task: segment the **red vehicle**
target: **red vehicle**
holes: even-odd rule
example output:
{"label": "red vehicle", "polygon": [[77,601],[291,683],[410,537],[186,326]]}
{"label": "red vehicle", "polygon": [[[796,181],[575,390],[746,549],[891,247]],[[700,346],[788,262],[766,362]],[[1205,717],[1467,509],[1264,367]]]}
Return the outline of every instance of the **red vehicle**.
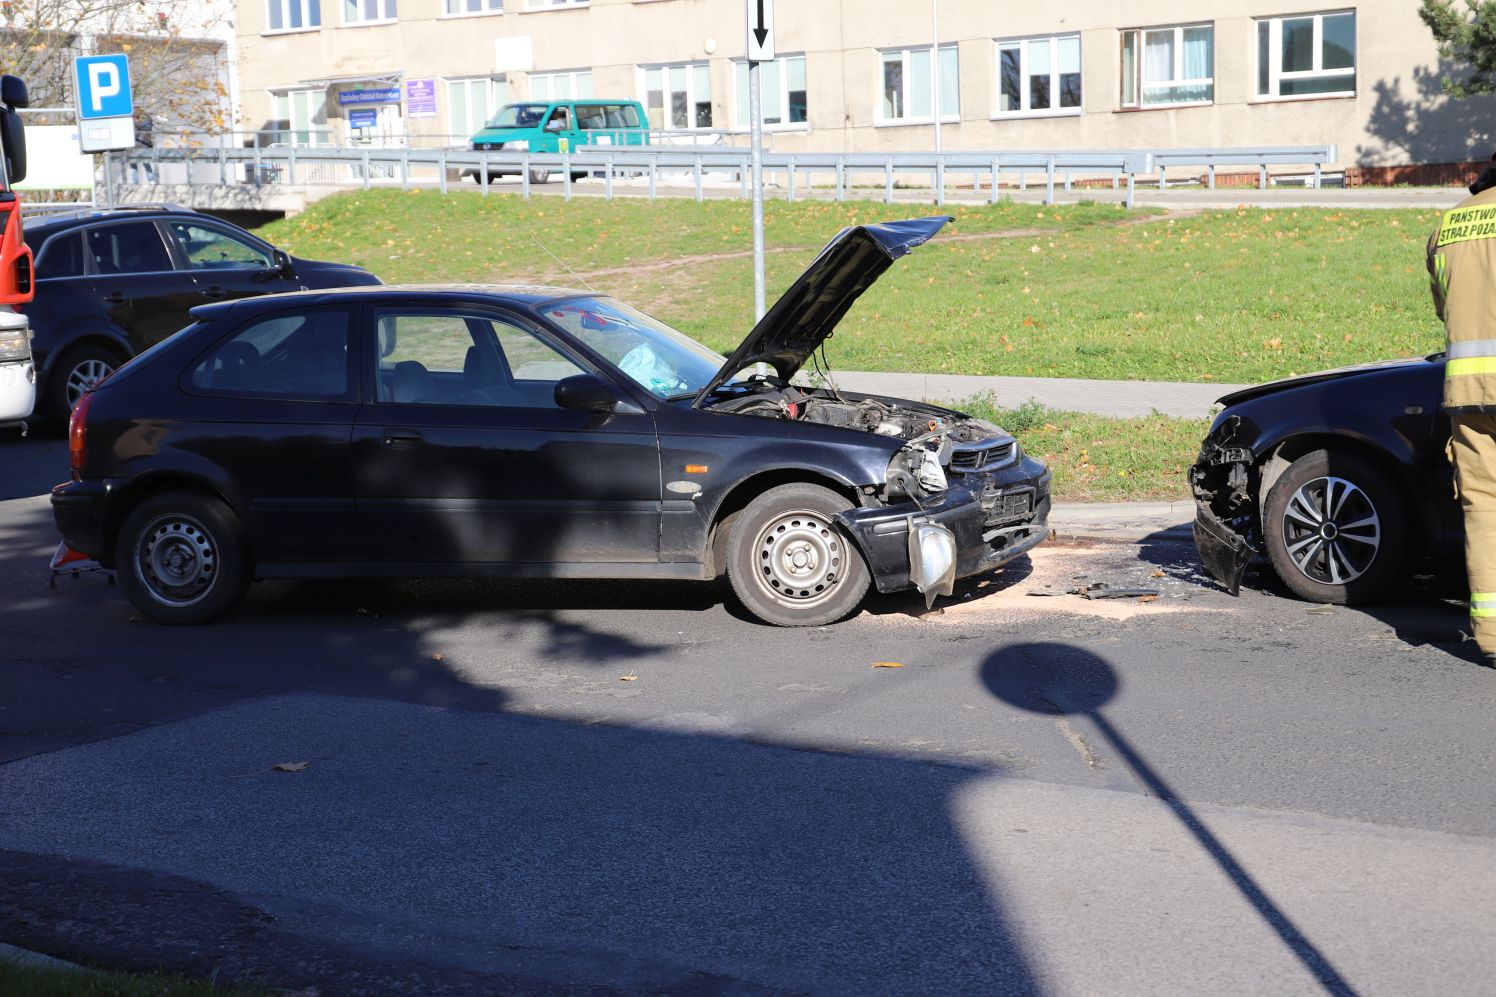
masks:
{"label": "red vehicle", "polygon": [[12,187],[26,176],[26,156],[24,130],[18,111],[29,104],[26,86],[19,77],[0,75],[0,424],[23,419],[31,412],[35,398],[35,372],[31,354],[29,325],[17,307],[31,301],[34,295],[32,255],[25,243],[20,200]]}

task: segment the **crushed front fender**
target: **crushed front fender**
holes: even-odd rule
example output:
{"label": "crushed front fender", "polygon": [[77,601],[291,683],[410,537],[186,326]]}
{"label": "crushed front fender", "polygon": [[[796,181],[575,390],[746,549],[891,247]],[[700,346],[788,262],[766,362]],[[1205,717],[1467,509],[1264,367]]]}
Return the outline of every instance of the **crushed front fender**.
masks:
{"label": "crushed front fender", "polygon": [[1229,416],[1217,423],[1203,442],[1198,461],[1189,469],[1189,481],[1198,508],[1193,530],[1198,553],[1205,570],[1237,596],[1247,567],[1261,549],[1260,516],[1256,499],[1257,473],[1255,453],[1249,448],[1235,444],[1240,421],[1236,416]]}

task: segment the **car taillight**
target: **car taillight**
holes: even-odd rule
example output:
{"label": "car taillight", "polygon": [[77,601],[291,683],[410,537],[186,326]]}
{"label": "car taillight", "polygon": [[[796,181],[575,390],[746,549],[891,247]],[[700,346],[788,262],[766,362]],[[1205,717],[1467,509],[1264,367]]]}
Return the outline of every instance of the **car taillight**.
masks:
{"label": "car taillight", "polygon": [[89,392],[82,397],[71,413],[68,430],[70,463],[73,481],[80,481],[84,467],[86,452],[86,423],[88,412],[94,397],[93,393]]}

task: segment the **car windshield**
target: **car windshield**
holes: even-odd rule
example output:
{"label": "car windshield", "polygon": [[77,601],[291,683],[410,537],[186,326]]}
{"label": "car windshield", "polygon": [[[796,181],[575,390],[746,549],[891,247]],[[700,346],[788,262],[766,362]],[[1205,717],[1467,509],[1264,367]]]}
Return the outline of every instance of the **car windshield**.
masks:
{"label": "car windshield", "polygon": [[543,120],[549,104],[510,104],[503,106],[487,124],[486,128],[520,128],[533,126]]}
{"label": "car windshield", "polygon": [[624,373],[654,395],[665,399],[698,393],[708,383],[725,361],[723,357],[657,320],[614,299],[603,297],[584,297],[554,302],[543,307],[543,314],[619,368]]}

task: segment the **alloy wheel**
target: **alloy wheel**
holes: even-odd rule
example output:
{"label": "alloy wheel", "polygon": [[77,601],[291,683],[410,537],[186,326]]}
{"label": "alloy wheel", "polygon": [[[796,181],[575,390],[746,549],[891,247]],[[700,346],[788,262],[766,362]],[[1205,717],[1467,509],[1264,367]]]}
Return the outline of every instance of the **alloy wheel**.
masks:
{"label": "alloy wheel", "polygon": [[97,359],[88,359],[76,365],[70,372],[66,382],[66,392],[69,409],[75,407],[81,398],[114,370],[113,366],[106,361]]}
{"label": "alloy wheel", "polygon": [[1321,584],[1344,585],[1364,575],[1376,560],[1382,541],[1380,519],[1375,506],[1365,491],[1353,482],[1335,476],[1324,476],[1310,480],[1298,488],[1289,500],[1282,515],[1282,533],[1284,549],[1294,566],[1306,577]]}

